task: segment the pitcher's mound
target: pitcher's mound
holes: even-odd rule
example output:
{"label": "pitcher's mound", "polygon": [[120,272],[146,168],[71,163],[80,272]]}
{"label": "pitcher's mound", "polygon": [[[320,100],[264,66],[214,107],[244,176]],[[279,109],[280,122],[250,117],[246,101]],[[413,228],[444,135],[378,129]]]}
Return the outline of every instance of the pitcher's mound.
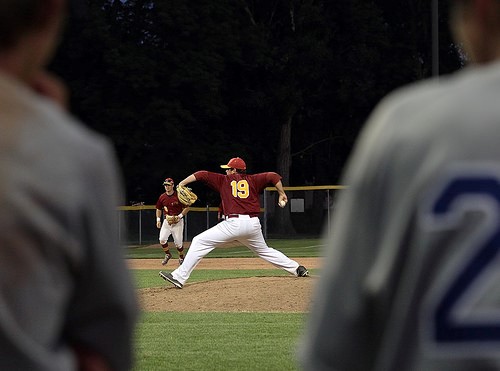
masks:
{"label": "pitcher's mound", "polygon": [[173,311],[202,312],[307,312],[311,304],[316,278],[312,277],[297,278],[293,276],[285,277],[256,277],[229,279],[201,282],[187,283],[183,289],[178,289],[166,281],[163,287],[148,288],[139,290],[139,297],[143,311]]}

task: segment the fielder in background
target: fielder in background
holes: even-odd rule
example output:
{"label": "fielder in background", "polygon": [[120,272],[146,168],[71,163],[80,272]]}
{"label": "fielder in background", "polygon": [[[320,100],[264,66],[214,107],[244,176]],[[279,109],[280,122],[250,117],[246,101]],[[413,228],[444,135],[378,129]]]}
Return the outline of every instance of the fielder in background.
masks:
{"label": "fielder in background", "polygon": [[[189,207],[183,204],[179,200],[178,195],[174,187],[174,180],[171,178],[167,178],[163,183],[165,190],[159,197],[156,204],[156,225],[159,230],[160,228],[159,241],[161,246],[165,254],[164,258],[161,264],[165,266],[172,257],[172,255],[169,249],[168,240],[171,234],[174,241],[174,244],[178,252],[179,265],[183,264],[184,258],[183,236],[184,228],[184,218],[189,211]],[[165,216],[162,224],[162,214]]]}
{"label": "fielder in background", "polygon": [[273,172],[268,172],[251,175],[246,174],[246,164],[240,157],[232,158],[226,165],[220,165],[225,170],[226,175],[205,171],[197,171],[179,183],[180,188],[195,181],[201,181],[213,189],[219,192],[222,202],[222,208],[225,214],[225,220],[211,228],[194,237],[182,266],[170,273],[160,271],[159,276],[181,289],[200,260],[215,248],[228,242],[237,241],[251,250],[264,260],[298,277],[304,277],[309,275],[307,269],[281,252],[268,246],[264,239],[259,218],[260,208],[259,196],[267,186],[274,186],[278,189],[280,203],[286,204],[287,197],[282,185],[281,176]]}
{"label": "fielder in background", "polygon": [[500,370],[500,47],[500,0],[451,0],[451,26],[458,44],[463,46],[473,65],[450,76],[417,83],[391,94],[375,110],[362,133],[346,169],[343,181],[349,188],[341,193],[316,295],[314,299],[302,354],[302,364],[305,370],[388,371],[457,371]]}
{"label": "fielder in background", "polygon": [[84,126],[66,111],[67,95],[65,85],[45,70],[53,54],[67,18],[68,2],[64,0],[0,0],[0,370],[127,370],[132,368],[134,328],[138,310],[134,287],[120,246],[116,208],[123,203],[122,181],[112,144],[108,140]]}

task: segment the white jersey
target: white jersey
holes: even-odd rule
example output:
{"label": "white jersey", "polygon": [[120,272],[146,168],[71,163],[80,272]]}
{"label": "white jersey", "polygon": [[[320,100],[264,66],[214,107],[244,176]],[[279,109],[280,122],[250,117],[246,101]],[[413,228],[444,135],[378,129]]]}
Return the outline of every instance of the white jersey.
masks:
{"label": "white jersey", "polygon": [[79,345],[98,350],[114,369],[125,370],[131,368],[131,348],[133,329],[138,309],[134,291],[118,240],[116,208],[123,199],[116,162],[110,145],[105,139],[85,128],[47,99],[40,97],[6,76],[0,74],[0,370],[76,370],[76,360],[72,347]]}
{"label": "white jersey", "polygon": [[307,334],[301,352],[302,364],[306,370],[387,371],[429,371],[500,370],[500,62],[479,69],[470,67],[451,76],[415,84],[390,95],[374,112],[361,135],[346,169],[343,182],[349,188],[341,193],[327,243],[327,255],[314,301]]}

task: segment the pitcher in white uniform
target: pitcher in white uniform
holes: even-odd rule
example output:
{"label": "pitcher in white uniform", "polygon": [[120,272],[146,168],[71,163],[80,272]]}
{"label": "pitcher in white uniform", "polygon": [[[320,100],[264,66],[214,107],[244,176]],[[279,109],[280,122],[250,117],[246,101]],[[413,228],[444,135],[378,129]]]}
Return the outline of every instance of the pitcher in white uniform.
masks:
{"label": "pitcher in white uniform", "polygon": [[226,164],[220,166],[226,170],[226,175],[207,171],[197,171],[179,183],[181,185],[186,185],[195,181],[201,181],[220,193],[225,220],[211,228],[194,237],[183,264],[171,273],[161,271],[159,275],[177,287],[182,288],[199,261],[216,247],[227,242],[237,241],[246,246],[260,257],[279,268],[299,277],[305,277],[309,275],[307,269],[281,252],[268,246],[264,239],[259,218],[260,208],[259,194],[268,186],[276,186],[279,196],[279,202],[287,202],[287,197],[281,181],[281,176],[274,172],[268,172],[250,175],[246,173],[246,164],[241,158],[237,157],[232,159]]}

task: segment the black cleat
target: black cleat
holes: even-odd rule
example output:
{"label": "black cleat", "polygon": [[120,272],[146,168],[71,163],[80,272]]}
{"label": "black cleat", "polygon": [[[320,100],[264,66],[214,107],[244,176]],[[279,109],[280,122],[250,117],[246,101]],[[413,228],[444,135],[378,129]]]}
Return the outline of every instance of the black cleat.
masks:
{"label": "black cleat", "polygon": [[166,265],[168,262],[172,257],[172,255],[170,254],[165,254],[165,256],[161,263],[162,265]]}
{"label": "black cleat", "polygon": [[179,289],[183,289],[183,285],[173,277],[171,273],[160,271],[159,274],[160,278],[161,277],[165,280],[171,283],[176,287]]}
{"label": "black cleat", "polygon": [[297,275],[297,277],[307,277],[309,276],[309,272],[307,270],[304,266],[300,265],[297,269],[296,271]]}

